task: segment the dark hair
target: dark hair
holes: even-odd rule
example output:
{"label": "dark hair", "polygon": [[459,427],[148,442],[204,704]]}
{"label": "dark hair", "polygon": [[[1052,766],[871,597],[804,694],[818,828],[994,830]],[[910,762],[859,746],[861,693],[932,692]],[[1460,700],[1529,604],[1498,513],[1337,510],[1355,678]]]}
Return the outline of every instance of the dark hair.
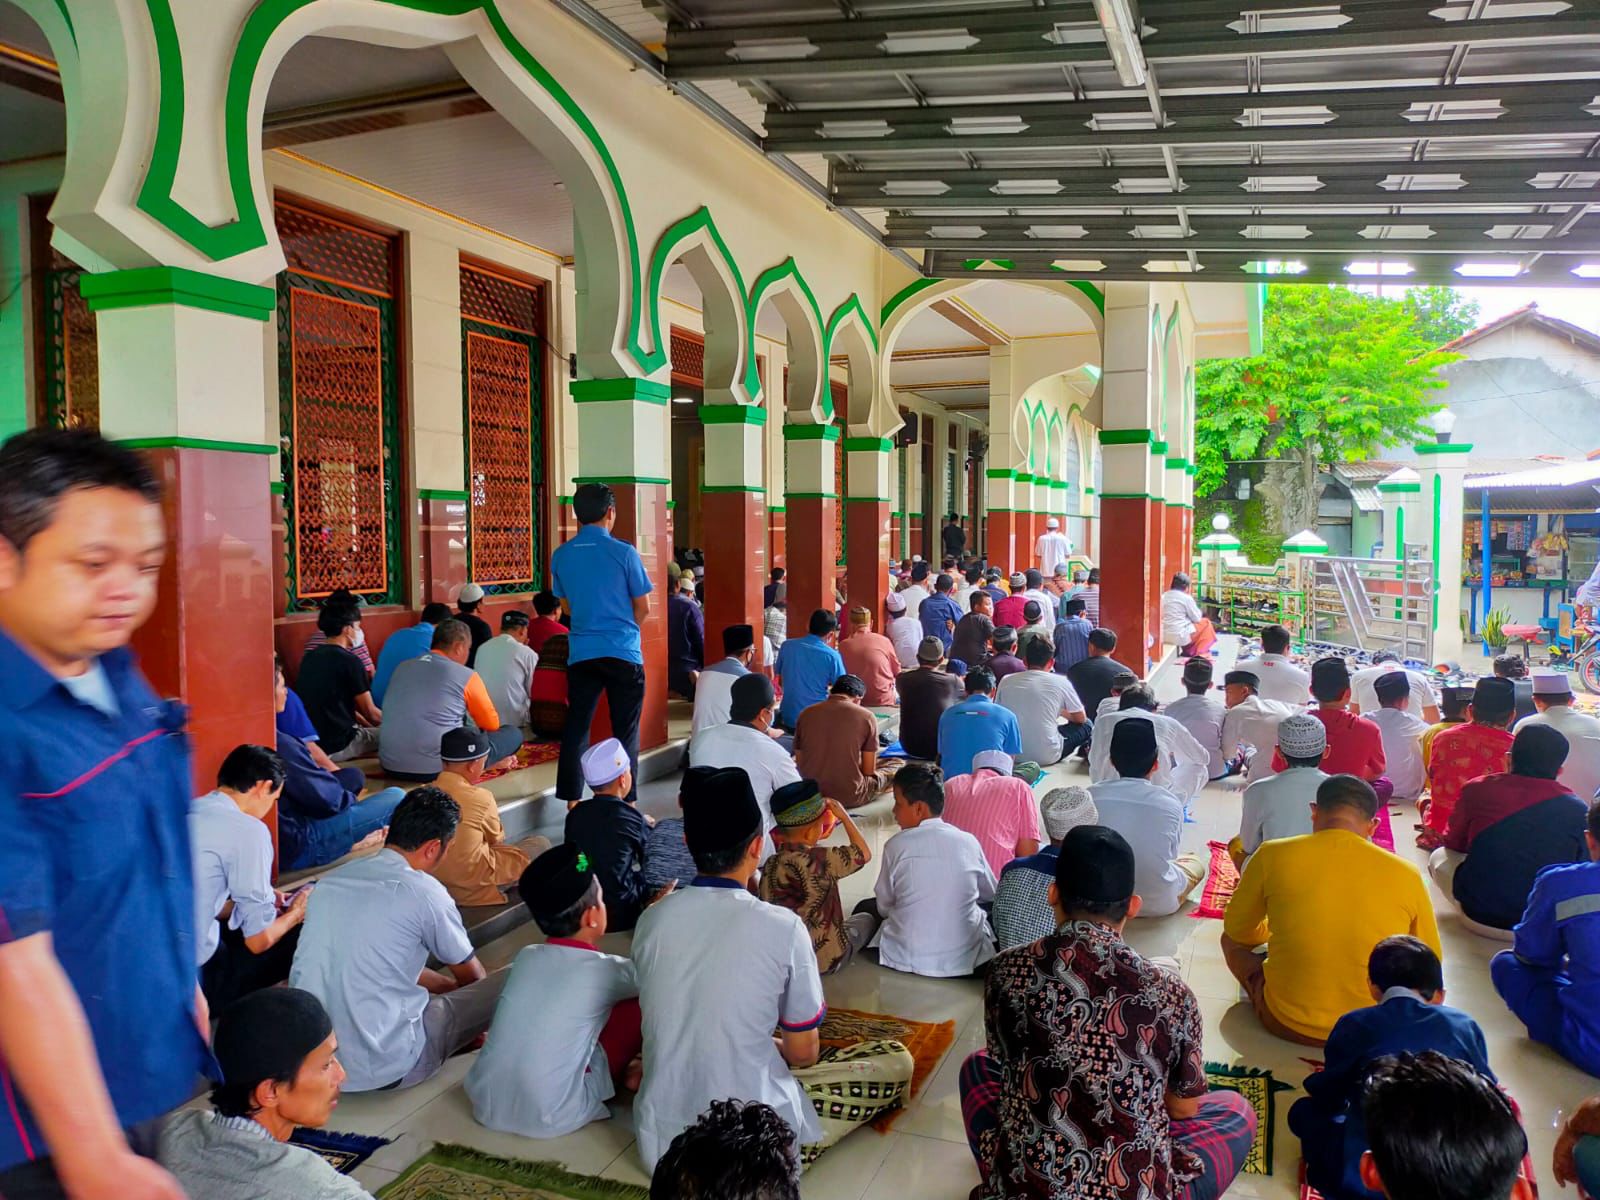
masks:
{"label": "dark hair", "polygon": [[1273,624],[1261,628],[1260,637],[1263,652],[1273,654],[1284,654],[1289,650],[1291,643],[1291,635],[1289,630],[1281,624]]}
{"label": "dark hair", "polygon": [[545,590],[537,593],[534,597],[532,602],[536,614],[546,617],[554,615],[560,610],[561,602],[552,592]]}
{"label": "dark hair", "polygon": [[909,762],[894,776],[893,787],[903,793],[908,803],[914,804],[921,803],[926,805],[933,816],[940,816],[944,809],[945,800],[942,771],[937,765],[915,762]]}
{"label": "dark hair", "polygon": [[1390,1200],[1507,1200],[1527,1150],[1527,1140],[1508,1099],[1492,1082],[1468,1064],[1434,1051],[1379,1058],[1366,1077],[1361,1107],[1374,1165]]}
{"label": "dark hair", "polygon": [[161,486],[146,460],[139,453],[110,441],[90,430],[41,427],[13,435],[0,446],[0,535],[21,553],[30,541],[53,522],[59,499],[71,490],[109,488],[130,492],[149,503],[161,502]]}
{"label": "dark hair", "polygon": [[721,637],[725,656],[733,657],[747,649],[752,649],[755,643],[744,644],[744,626],[728,626],[723,629]]}
{"label": "dark hair", "polygon": [[747,834],[737,839],[733,845],[717,849],[691,848],[690,853],[699,874],[707,876],[725,876],[742,862],[751,843],[764,833],[760,819]]}
{"label": "dark hair", "polygon": [[996,652],[1008,651],[1016,645],[1018,637],[1017,627],[1005,624],[995,626],[991,639]]}
{"label": "dark hair", "polygon": [[448,794],[436,786],[424,785],[413,789],[404,796],[391,815],[386,845],[399,850],[413,851],[436,839],[446,846],[453,837],[460,821],[460,810],[457,802]]}
{"label": "dark hair", "polygon": [[1380,940],[1370,954],[1368,964],[1368,979],[1382,993],[1394,987],[1403,987],[1417,992],[1429,1000],[1444,988],[1441,962],[1433,950],[1417,937],[1409,935],[1394,935]]}
{"label": "dark hair", "polygon": [[860,677],[848,673],[838,677],[830,687],[829,694],[836,696],[846,696],[860,699],[866,696],[866,685]]}
{"label": "dark hair", "polygon": [[1460,688],[1447,686],[1441,689],[1440,714],[1442,722],[1464,722],[1466,718],[1466,711],[1471,701],[1470,692]]}
{"label": "dark hair", "polygon": [[[1120,749],[1114,736],[1115,727],[1107,725],[1106,735],[1110,742],[1109,751],[1110,763],[1121,778],[1141,779],[1148,776],[1159,760],[1160,752],[1158,745],[1152,744],[1147,748],[1134,748],[1125,740]],[[1136,721],[1141,718],[1129,718]]]}
{"label": "dark hair", "polygon": [[770,575],[770,580],[775,583],[783,580],[786,575],[786,569],[782,566],[771,568]]}
{"label": "dark hair", "polygon": [[1317,789],[1315,802],[1320,811],[1329,812],[1342,806],[1358,810],[1367,821],[1376,816],[1378,805],[1377,794],[1370,783],[1353,774],[1336,774],[1322,782]]}
{"label": "dark hair", "polygon": [[1117,636],[1112,630],[1105,628],[1095,628],[1090,631],[1087,639],[1090,646],[1107,653],[1113,651],[1117,644]]}
{"label": "dark hair", "polygon": [[1320,702],[1337,702],[1351,686],[1349,669],[1344,659],[1335,655],[1317,660],[1312,665],[1310,687],[1312,695]]}
{"label": "dark hair", "polygon": [[262,1083],[271,1082],[281,1085],[292,1084],[304,1062],[303,1058],[292,1071],[252,1081],[240,1081],[236,1082],[220,1081],[210,1084],[209,1101],[217,1115],[228,1118],[251,1118],[261,1109],[255,1100],[255,1092]]}
{"label": "dark hair", "polygon": [[1399,663],[1401,660],[1399,654],[1392,650],[1380,650],[1373,653],[1370,660],[1372,665],[1379,665],[1391,662]]}
{"label": "dark hair", "polygon": [[1030,639],[1024,650],[1024,661],[1026,666],[1031,669],[1041,669],[1047,666],[1054,660],[1054,650],[1049,640],[1041,636],[1035,636]]}
{"label": "dark hair", "polygon": [[530,619],[526,613],[517,609],[511,609],[502,614],[500,622],[500,628],[502,632],[520,628],[527,628],[530,624]]}
{"label": "dark hair", "polygon": [[286,768],[282,759],[272,750],[257,744],[242,744],[231,750],[218,769],[217,787],[246,793],[262,782],[269,782],[274,790],[282,785],[286,777]]}
{"label": "dark hair", "polygon": [[1381,707],[1392,707],[1409,698],[1410,692],[1410,680],[1404,671],[1393,671],[1380,674],[1373,681],[1374,691]]}
{"label": "dark hair", "polygon": [[1190,578],[1185,572],[1178,572],[1173,575],[1170,584],[1170,590],[1187,590],[1190,584]]}
{"label": "dark hair", "polygon": [[419,615],[419,620],[424,623],[436,626],[451,617],[451,611],[447,604],[439,602],[431,602],[424,606]]}
{"label": "dark hair", "polygon": [[458,613],[467,614],[475,613],[483,602],[482,598],[471,601],[459,598],[456,603]]}
{"label": "dark hair", "polygon": [[318,612],[317,625],[320,632],[326,637],[331,639],[340,635],[347,628],[361,620],[359,609],[354,604],[330,602],[323,605]]}
{"label": "dark hair", "polygon": [[1524,678],[1528,675],[1527,663],[1520,655],[1507,653],[1498,655],[1493,660],[1493,671],[1496,676],[1514,680]]}
{"label": "dark hair", "polygon": [[1043,607],[1035,600],[1027,600],[1024,605],[1023,613],[1025,621],[1032,625],[1043,618]]}
{"label": "dark hair", "polygon": [[978,566],[972,566],[966,570],[964,576],[967,583],[976,586],[983,579],[983,572]]}
{"label": "dark hair", "polygon": [[954,585],[954,579],[950,574],[942,572],[935,578],[935,592],[941,594],[950,592]]}
{"label": "dark hair", "polygon": [[610,487],[601,483],[585,483],[579,485],[574,492],[572,502],[575,516],[581,525],[590,525],[602,521],[615,507],[615,497]]}
{"label": "dark hair", "polygon": [[821,637],[838,630],[838,622],[834,613],[826,609],[818,609],[813,612],[808,623],[808,631],[811,636]]}
{"label": "dark hair", "polygon": [[472,635],[469,627],[461,620],[451,617],[439,623],[434,630],[430,645],[430,649],[451,649],[462,644],[470,644]]}
{"label": "dark hair", "polygon": [[1121,671],[1113,675],[1108,683],[1112,693],[1119,696],[1124,691],[1140,682],[1138,676],[1130,671]]}
{"label": "dark hair", "polygon": [[769,678],[758,672],[752,672],[736,679],[730,690],[730,718],[733,722],[748,723],[773,706],[777,695]]}
{"label": "dark hair", "polygon": [[1600,803],[1596,803],[1589,806],[1586,822],[1587,832],[1600,841]]}
{"label": "dark hair", "polygon": [[1087,583],[1097,585],[1101,582],[1101,570],[1097,567],[1093,567],[1088,570]]}
{"label": "dark hair", "polygon": [[526,905],[534,922],[547,937],[558,938],[569,938],[581,928],[583,915],[602,902],[604,898],[598,876],[591,877],[590,888],[580,899],[559,912],[549,912],[535,906],[530,897],[537,897],[536,889],[531,886],[524,887],[523,880],[527,879],[532,869],[531,863],[518,881],[518,894]]}
{"label": "dark hair", "polygon": [[650,1185],[650,1200],[799,1200],[799,1164],[795,1135],[787,1121],[766,1104],[733,1100],[715,1100],[696,1122],[676,1135],[656,1165]]}
{"label": "dark hair", "polygon": [[1087,605],[1086,601],[1080,596],[1075,596],[1064,603],[1064,613],[1069,617],[1078,615],[1086,611]]}
{"label": "dark hair", "polygon": [[1064,914],[1070,919],[1087,918],[1108,922],[1114,924],[1126,918],[1131,906],[1131,897],[1116,901],[1092,900],[1074,896],[1063,890],[1058,882],[1057,887],[1058,901]]}
{"label": "dark hair", "polygon": [[1126,686],[1120,694],[1118,711],[1126,711],[1132,709],[1138,709],[1153,713],[1157,710],[1158,704],[1154,691],[1148,684],[1136,683],[1132,686]]}
{"label": "dark hair", "polygon": [[[1310,757],[1297,757],[1284,754],[1283,756],[1288,768],[1320,768],[1324,754],[1320,754]],[[1278,752],[1282,753],[1281,746]]]}
{"label": "dark hair", "polygon": [[1025,586],[1029,589],[1036,589],[1042,586],[1043,580],[1043,576],[1041,572],[1033,568],[1029,568],[1024,572]]}
{"label": "dark hair", "polygon": [[997,687],[994,672],[987,667],[979,666],[970,669],[967,673],[964,680],[966,694],[970,696],[992,692]]}
{"label": "dark hair", "polygon": [[1512,774],[1550,780],[1556,780],[1568,756],[1570,747],[1566,737],[1559,730],[1547,725],[1525,724],[1515,734],[1510,754],[1510,768]]}

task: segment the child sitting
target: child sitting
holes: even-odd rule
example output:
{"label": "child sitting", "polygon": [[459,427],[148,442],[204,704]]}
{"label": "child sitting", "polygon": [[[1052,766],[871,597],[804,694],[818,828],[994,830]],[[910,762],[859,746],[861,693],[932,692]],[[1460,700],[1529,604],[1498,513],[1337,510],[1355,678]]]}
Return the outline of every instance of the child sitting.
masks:
{"label": "child sitting", "polygon": [[594,795],[570,808],[565,823],[565,841],[583,848],[600,883],[609,912],[611,928],[617,931],[632,930],[651,894],[641,872],[651,823],[627,798],[634,788],[628,753],[616,738],[607,738],[589,749],[580,759],[584,776]]}
{"label": "child sitting", "polygon": [[1336,1023],[1325,1047],[1325,1069],[1308,1077],[1303,1085],[1308,1096],[1294,1104],[1289,1113],[1290,1128],[1301,1140],[1307,1182],[1329,1200],[1366,1200],[1377,1195],[1363,1186],[1360,1171],[1363,1152],[1370,1148],[1361,1110],[1362,1089],[1372,1065],[1383,1056],[1432,1050],[1464,1062],[1491,1078],[1484,1035],[1467,1013],[1445,1006],[1441,963],[1434,951],[1417,938],[1401,934],[1379,941],[1368,962],[1369,988],[1377,1004],[1348,1013]]}
{"label": "child sitting", "polygon": [[600,952],[597,945],[609,928],[600,882],[585,854],[570,841],[542,853],[522,874],[517,888],[533,919],[550,940],[524,948],[516,956],[485,1046],[465,1078],[465,1089],[478,1122],[490,1128],[533,1138],[558,1138],[610,1115],[605,1103],[620,1089],[637,1090],[641,1073],[642,1023],[634,964],[628,959]]}
{"label": "child sitting", "polygon": [[[823,797],[815,781],[803,780],[780,787],[772,796],[776,851],[763,867],[758,890],[761,899],[793,910],[801,917],[811,935],[820,974],[827,975],[841,971],[865,945],[874,927],[870,917],[859,914],[845,921],[837,881],[861,870],[872,858],[865,839],[839,800]],[[841,824],[850,844],[844,847],[824,847],[817,844]]]}

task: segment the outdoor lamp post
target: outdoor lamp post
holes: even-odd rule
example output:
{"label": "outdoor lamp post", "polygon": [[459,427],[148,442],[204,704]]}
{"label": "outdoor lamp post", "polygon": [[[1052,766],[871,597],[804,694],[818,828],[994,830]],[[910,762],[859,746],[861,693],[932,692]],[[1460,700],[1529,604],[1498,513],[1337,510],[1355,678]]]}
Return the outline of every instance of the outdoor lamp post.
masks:
{"label": "outdoor lamp post", "polygon": [[1428,423],[1434,432],[1438,443],[1443,444],[1449,443],[1457,420],[1456,414],[1448,408],[1441,408],[1428,417]]}

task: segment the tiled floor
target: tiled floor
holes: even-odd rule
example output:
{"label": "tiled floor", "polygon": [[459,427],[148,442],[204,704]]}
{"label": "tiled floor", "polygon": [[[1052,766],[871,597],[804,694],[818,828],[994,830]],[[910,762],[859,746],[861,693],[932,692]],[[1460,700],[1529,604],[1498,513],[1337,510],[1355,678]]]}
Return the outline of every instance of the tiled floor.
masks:
{"label": "tiled floor", "polygon": [[[972,981],[931,980],[899,974],[862,961],[826,983],[827,998],[836,1005],[957,1023],[956,1045],[891,1134],[860,1130],[821,1160],[805,1177],[803,1193],[810,1200],[964,1200],[978,1179],[962,1131],[956,1084],[961,1058],[984,1041],[980,985]],[[372,1189],[382,1185],[435,1141],[460,1142],[505,1156],[560,1161],[574,1171],[645,1183],[632,1146],[631,1111],[625,1103],[613,1106],[613,1117],[560,1140],[541,1142],[493,1132],[476,1125],[460,1085],[470,1059],[453,1059],[439,1077],[411,1091],[346,1096],[335,1115],[333,1127],[395,1138],[356,1173]],[[1548,1167],[1556,1130],[1565,1114],[1600,1084],[1526,1039],[1488,984],[1487,960],[1500,947],[1466,931],[1438,896],[1449,1001],[1473,1013],[1486,1032],[1494,1068],[1522,1106],[1545,1195],[1557,1194]],[[1207,1059],[1264,1068],[1296,1087],[1307,1072],[1301,1056],[1313,1052],[1276,1040],[1260,1029],[1227,972],[1217,947],[1220,923],[1181,915],[1133,922],[1127,936],[1142,952],[1177,956],[1205,1015]],[[1240,1177],[1228,1197],[1294,1197],[1298,1150],[1283,1117],[1298,1090],[1279,1096],[1274,1175]],[[1209,839],[1224,839],[1238,831],[1239,794],[1214,784],[1200,797],[1185,835],[1185,849],[1203,851]],[[864,811],[863,822],[876,852],[895,830],[882,799]],[[539,935],[530,927],[489,946],[485,963],[494,968]],[[643,806],[659,816],[675,810],[675,781],[661,781],[644,789]],[[1411,813],[1396,811],[1393,821],[1401,853],[1418,864],[1424,856],[1410,847]],[[847,907],[869,891],[875,868],[871,866],[844,886]],[[1052,777],[1083,780],[1081,764],[1052,768]],[[615,948],[625,953],[626,938],[617,937]]]}

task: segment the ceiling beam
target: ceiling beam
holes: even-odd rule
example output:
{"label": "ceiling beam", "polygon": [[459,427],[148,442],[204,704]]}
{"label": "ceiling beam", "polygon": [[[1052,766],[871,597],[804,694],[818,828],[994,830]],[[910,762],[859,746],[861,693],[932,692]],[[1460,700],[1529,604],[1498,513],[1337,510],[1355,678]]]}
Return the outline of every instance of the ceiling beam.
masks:
{"label": "ceiling beam", "polygon": [[1105,254],[1136,252],[1146,257],[1168,257],[1187,254],[1230,253],[1270,259],[1295,258],[1320,252],[1338,254],[1345,259],[1403,256],[1450,256],[1479,260],[1510,254],[1560,255],[1583,260],[1600,258],[1600,233],[1586,236],[1570,234],[1558,239],[1493,239],[1485,237],[1458,237],[1358,239],[1324,238],[1250,238],[1238,233],[1196,234],[1187,238],[1138,238],[1128,234],[1091,236],[1080,239],[1022,238],[1005,236],[966,238],[888,237],[889,246],[957,251],[973,256],[1014,258],[1020,252],[1045,252],[1061,258],[1103,258]]}
{"label": "ceiling beam", "polygon": [[1009,338],[1001,331],[950,299],[941,299],[930,305],[930,309],[958,328],[972,336],[987,348],[1009,344]]}
{"label": "ceiling beam", "polygon": [[[1189,225],[1197,236],[1231,235],[1248,226],[1303,226],[1312,232],[1305,242],[1336,236],[1351,240],[1355,246],[1374,239],[1361,239],[1362,230],[1376,226],[1426,226],[1438,233],[1483,235],[1493,226],[1539,226],[1575,229],[1586,219],[1593,227],[1600,216],[1579,206],[1577,220],[1568,214],[1395,214],[1385,213],[1351,214],[1315,210],[1265,215],[1245,213],[1233,215],[1191,214]],[[1037,239],[1031,236],[1034,230],[1059,227],[1083,229],[1083,238],[1127,233],[1136,226],[1174,224],[1172,211],[1136,216],[1117,214],[1037,217],[994,214],[962,218],[890,215],[886,232],[891,239],[921,239],[925,244],[962,245],[960,240],[945,241],[932,232],[937,229],[966,225],[981,226],[989,242],[1009,238],[1015,246],[1026,246]],[[1053,244],[1075,239],[1060,237],[1044,239]]]}

